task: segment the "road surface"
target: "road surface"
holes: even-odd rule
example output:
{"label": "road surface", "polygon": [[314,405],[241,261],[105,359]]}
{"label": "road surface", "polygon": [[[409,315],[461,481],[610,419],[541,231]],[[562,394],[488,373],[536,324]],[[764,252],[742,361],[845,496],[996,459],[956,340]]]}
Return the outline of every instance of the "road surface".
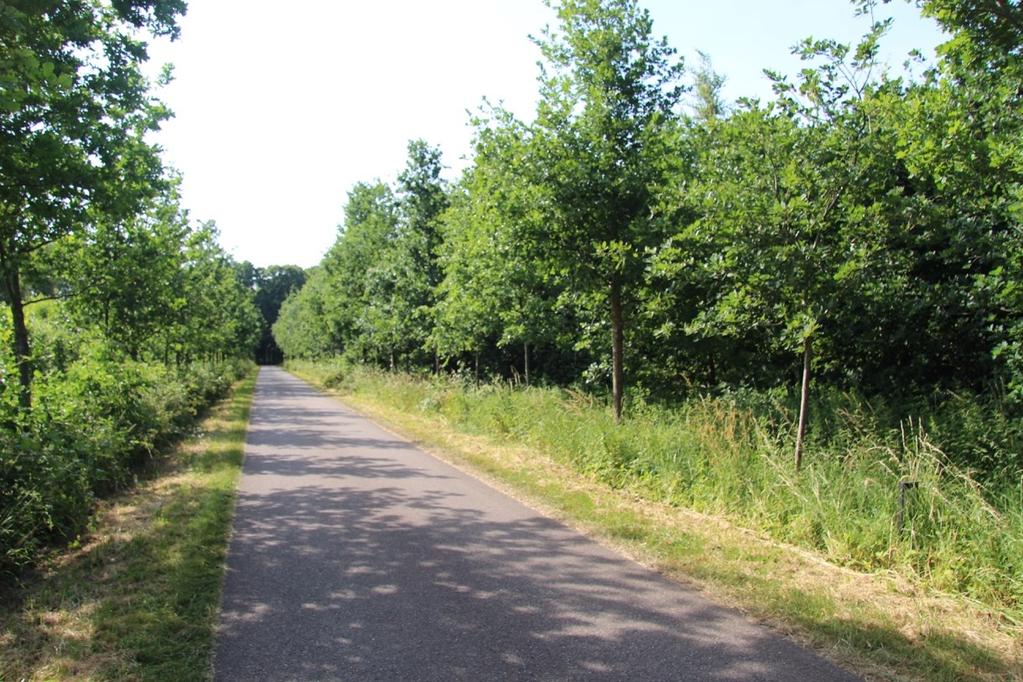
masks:
{"label": "road surface", "polygon": [[857,679],[793,643],[611,551],[421,451],[278,368],[263,368],[257,382],[229,552],[214,662],[216,680],[567,680],[850,680]]}

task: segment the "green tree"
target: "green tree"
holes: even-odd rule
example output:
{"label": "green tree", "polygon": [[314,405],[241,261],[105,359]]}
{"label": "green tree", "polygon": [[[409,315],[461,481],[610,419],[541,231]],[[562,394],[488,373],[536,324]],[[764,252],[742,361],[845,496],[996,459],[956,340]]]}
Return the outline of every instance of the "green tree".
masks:
{"label": "green tree", "polygon": [[392,363],[399,359],[412,364],[422,364],[431,350],[436,360],[436,349],[426,348],[433,324],[434,290],[441,278],[438,251],[441,238],[439,219],[448,202],[445,184],[441,178],[442,164],[440,151],[420,139],[409,142],[407,164],[398,177],[396,196],[397,224],[393,236],[379,258],[366,262],[365,294],[368,306],[362,319],[364,343],[378,356],[388,357]]}
{"label": "green tree", "polygon": [[535,240],[543,232],[543,196],[537,187],[516,174],[524,162],[526,127],[498,108],[488,117],[476,119],[476,153],[473,166],[465,173],[444,216],[441,262],[445,276],[437,290],[435,342],[443,354],[484,351],[483,345],[494,342],[498,347],[521,346],[524,381],[530,382],[530,347],[553,336],[556,317],[553,313],[557,290],[545,275],[541,257],[544,244]]}
{"label": "green tree", "polygon": [[558,32],[547,30],[538,42],[545,59],[540,78],[540,102],[529,140],[531,161],[524,166],[547,196],[545,220],[548,268],[563,278],[579,296],[604,299],[610,328],[612,401],[616,420],[621,418],[624,389],[624,356],[627,309],[632,288],[642,277],[644,251],[662,241],[651,218],[652,187],[662,179],[666,134],[673,124],[681,94],[682,66],[665,40],[652,37],[652,18],[633,0],[568,0],[554,4],[560,23]]}
{"label": "green tree", "polygon": [[138,359],[157,334],[176,319],[178,304],[175,286],[177,276],[184,264],[183,246],[190,231],[184,212],[178,207],[176,192],[167,192],[151,201],[146,211],[121,222],[98,220],[92,229],[74,234],[58,244],[65,266],[57,268],[65,273],[69,307],[80,325],[98,327],[104,336],[134,359]]}
{"label": "green tree", "polygon": [[242,273],[241,280],[244,286],[247,280],[253,282],[250,286],[255,292],[255,302],[263,319],[263,324],[260,341],[256,353],[259,363],[274,364],[281,362],[281,350],[274,341],[271,330],[278,317],[281,306],[286,298],[305,284],[306,274],[302,268],[294,265],[272,265],[265,268],[257,268],[253,274],[248,274],[246,264],[241,264]]}
{"label": "green tree", "polygon": [[177,296],[174,308],[176,314],[173,323],[167,325],[161,347],[174,354],[178,363],[186,363],[197,359],[213,361],[223,357],[252,356],[258,344],[262,320],[254,299],[254,292],[243,284],[239,267],[217,242],[218,233],[214,222],[208,221],[191,230],[182,244],[182,266],[178,270],[173,289]]}
{"label": "green tree", "polygon": [[0,267],[4,297],[12,313],[13,351],[19,368],[20,402],[23,407],[31,406],[31,353],[24,309],[26,298],[22,276],[36,253],[45,246],[93,222],[94,216],[103,215],[115,221],[135,213],[141,200],[152,194],[162,174],[156,148],[145,141],[145,135],[168,114],[149,94],[149,84],[140,71],[147,56],[145,43],[137,36],[142,28],[159,35],[177,35],[176,19],[186,9],[183,0],[125,0],[108,4],[82,1],[5,3],[0,14],[0,163]]}
{"label": "green tree", "polygon": [[710,57],[707,53],[699,51],[699,63],[693,71],[693,97],[692,108],[696,118],[704,123],[724,117],[727,113],[727,106],[722,98],[721,92],[726,80],[724,76],[714,71]]}
{"label": "green tree", "polygon": [[302,288],[292,292],[281,306],[278,318],[272,328],[274,339],[287,358],[320,358],[329,356],[337,351],[331,340],[328,310],[332,293],[328,274],[323,268],[317,267],[308,271],[306,282]]}
{"label": "green tree", "polygon": [[918,0],[924,14],[934,17],[952,37],[937,49],[942,58],[938,69],[931,73],[933,82],[911,94],[906,107],[912,115],[900,132],[909,171],[933,185],[935,211],[948,225],[946,245],[940,255],[955,254],[962,281],[960,297],[972,323],[982,314],[989,336],[974,347],[990,350],[1013,397],[1023,402],[1023,295],[1018,284],[1023,280],[1023,133],[1023,7],[1019,2],[1003,0]]}
{"label": "green tree", "polygon": [[345,218],[335,242],[322,261],[329,288],[328,300],[322,305],[329,320],[330,338],[337,351],[349,352],[364,359],[370,353],[376,361],[381,355],[393,357],[393,338],[382,330],[384,319],[390,319],[385,310],[389,302],[380,297],[370,299],[370,289],[379,278],[377,271],[386,265],[398,228],[398,207],[392,191],[384,182],[358,183],[349,192],[344,211]]}
{"label": "green tree", "polygon": [[698,219],[686,226],[660,255],[660,267],[670,262],[667,275],[695,276],[711,285],[700,287],[707,297],[694,317],[686,323],[688,331],[709,338],[766,334],[776,352],[799,349],[803,361],[795,460],[800,467],[806,424],[814,340],[835,314],[842,298],[854,297],[877,250],[878,204],[870,198],[874,156],[866,149],[872,140],[871,109],[865,102],[878,86],[869,83],[879,40],[887,25],[878,22],[855,50],[833,41],[805,41],[798,50],[811,64],[801,72],[796,85],[773,73],[778,100],[765,108],[753,101],[723,122],[713,123],[700,153],[698,178],[684,199],[694,202]]}

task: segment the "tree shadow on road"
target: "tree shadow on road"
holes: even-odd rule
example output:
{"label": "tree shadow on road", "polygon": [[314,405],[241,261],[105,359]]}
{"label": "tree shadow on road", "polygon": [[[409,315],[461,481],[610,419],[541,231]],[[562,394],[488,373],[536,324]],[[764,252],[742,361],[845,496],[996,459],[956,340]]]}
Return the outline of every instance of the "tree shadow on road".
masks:
{"label": "tree shadow on road", "polygon": [[[264,394],[250,425],[245,471],[248,478],[240,490],[222,611],[216,667],[217,679],[478,679],[482,678],[589,679],[854,679],[800,647],[607,550],[554,521],[538,515],[380,430],[355,428],[355,416],[309,404],[310,410],[296,409],[289,397],[311,398],[320,395],[289,382]],[[311,417],[295,424],[298,413]]]}

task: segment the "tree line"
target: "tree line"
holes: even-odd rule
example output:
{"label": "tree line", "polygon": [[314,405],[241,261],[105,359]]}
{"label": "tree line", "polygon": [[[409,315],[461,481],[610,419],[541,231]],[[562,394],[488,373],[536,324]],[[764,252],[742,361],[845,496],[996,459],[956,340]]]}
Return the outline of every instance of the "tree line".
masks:
{"label": "tree line", "polygon": [[272,332],[296,372],[360,398],[443,422],[446,428],[537,449],[589,478],[640,497],[720,516],[859,570],[891,570],[1015,613],[1020,602],[1021,475],[1023,471],[1023,233],[1021,229],[1023,145],[1023,10],[1017,2],[927,0],[919,5],[950,33],[935,62],[899,74],[878,61],[888,23],[871,18],[871,3],[855,3],[870,25],[857,45],[809,39],[796,46],[805,68],[789,77],[774,72],[772,97],[726,102],[721,77],[706,58],[685,69],[669,45],[655,35],[650,15],[632,0],[563,0],[555,4],[557,24],[538,37],[543,57],[535,116],[528,121],[487,103],[476,115],[474,155],[458,179],[445,183],[440,149],[415,140],[395,182],[366,181],[351,188],[335,244],[283,306]]}
{"label": "tree line", "polygon": [[176,37],[184,0],[64,0],[0,4],[0,302],[0,577],[31,565],[44,545],[74,538],[85,526],[97,497],[131,484],[139,467],[188,430],[198,412],[226,393],[269,331],[259,303],[275,296],[283,267],[261,270],[234,260],[218,243],[215,223],[193,221],[179,201],[180,177],[164,164],[151,136],[171,113],[154,94],[154,86],[170,79],[167,70],[154,83],[144,75],[148,42],[155,36]]}
{"label": "tree line", "polygon": [[770,72],[774,97],[723,102],[720,76],[705,57],[688,69],[665,39],[654,35],[651,15],[634,0],[565,0],[552,3],[559,21],[536,39],[542,53],[535,118],[527,122],[487,102],[473,119],[475,157],[456,183],[443,181],[441,151],[420,140],[410,143],[407,165],[393,185],[378,181],[359,183],[350,192],[336,242],[302,288],[285,302],[273,332],[286,357],[304,358],[340,355],[389,367],[455,369],[608,389],[616,416],[621,417],[626,380],[639,397],[664,398],[720,386],[801,386],[804,416],[810,379],[875,395],[905,396],[951,389],[998,394],[1017,406],[1023,397],[1023,249],[1021,227],[1023,8],[996,0],[922,0],[916,4],[949,34],[934,65],[920,60],[921,75],[912,77],[878,62],[889,20],[874,20],[875,2],[859,0],[851,8],[871,23],[857,45],[809,38],[795,47],[805,67],[792,77]]}
{"label": "tree line", "polygon": [[[218,245],[215,224],[192,222],[178,200],[179,178],[162,163],[159,149],[149,137],[171,113],[153,94],[153,84],[143,73],[149,37],[178,35],[177,18],[186,10],[183,0],[130,0],[110,4],[75,1],[9,5],[0,14],[0,80],[5,84],[0,93],[0,270],[3,301],[8,311],[2,329],[17,379],[3,376],[4,394],[17,394],[21,408],[31,408],[34,377],[53,369],[54,349],[34,346],[31,330],[31,308],[57,301],[60,316],[73,332],[97,333],[109,346],[134,360],[150,359],[173,365],[251,354],[264,325],[243,268]],[[169,81],[170,71],[163,72],[158,83]]]}

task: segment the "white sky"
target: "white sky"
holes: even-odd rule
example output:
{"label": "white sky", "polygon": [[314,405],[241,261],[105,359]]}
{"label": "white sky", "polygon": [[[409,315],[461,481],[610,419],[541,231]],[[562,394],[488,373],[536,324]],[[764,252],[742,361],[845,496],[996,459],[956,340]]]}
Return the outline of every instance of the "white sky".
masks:
{"label": "white sky", "polygon": [[[528,119],[535,103],[538,50],[529,39],[554,17],[540,0],[295,0],[285,3],[262,0],[191,0],[178,42],[154,44],[151,53],[154,64],[174,63],[176,79],[160,95],[176,114],[156,139],[164,148],[166,161],[184,174],[183,200],[193,218],[217,220],[223,245],[238,259],[261,265],[294,263],[306,267],[316,264],[335,238],[347,190],[359,180],[392,180],[404,165],[407,140],[419,137],[441,147],[452,180],[464,166],[471,139],[467,110],[476,110],[484,95]],[[807,35],[853,41],[867,28],[846,0],[645,0],[658,35],[664,35],[693,64],[697,48],[711,54],[715,69],[727,76],[726,97],[771,96],[763,67],[794,74],[799,65],[788,48]],[[890,62],[899,66],[913,46],[931,54],[942,35],[905,0],[895,0],[880,11],[897,19],[883,51]]]}

